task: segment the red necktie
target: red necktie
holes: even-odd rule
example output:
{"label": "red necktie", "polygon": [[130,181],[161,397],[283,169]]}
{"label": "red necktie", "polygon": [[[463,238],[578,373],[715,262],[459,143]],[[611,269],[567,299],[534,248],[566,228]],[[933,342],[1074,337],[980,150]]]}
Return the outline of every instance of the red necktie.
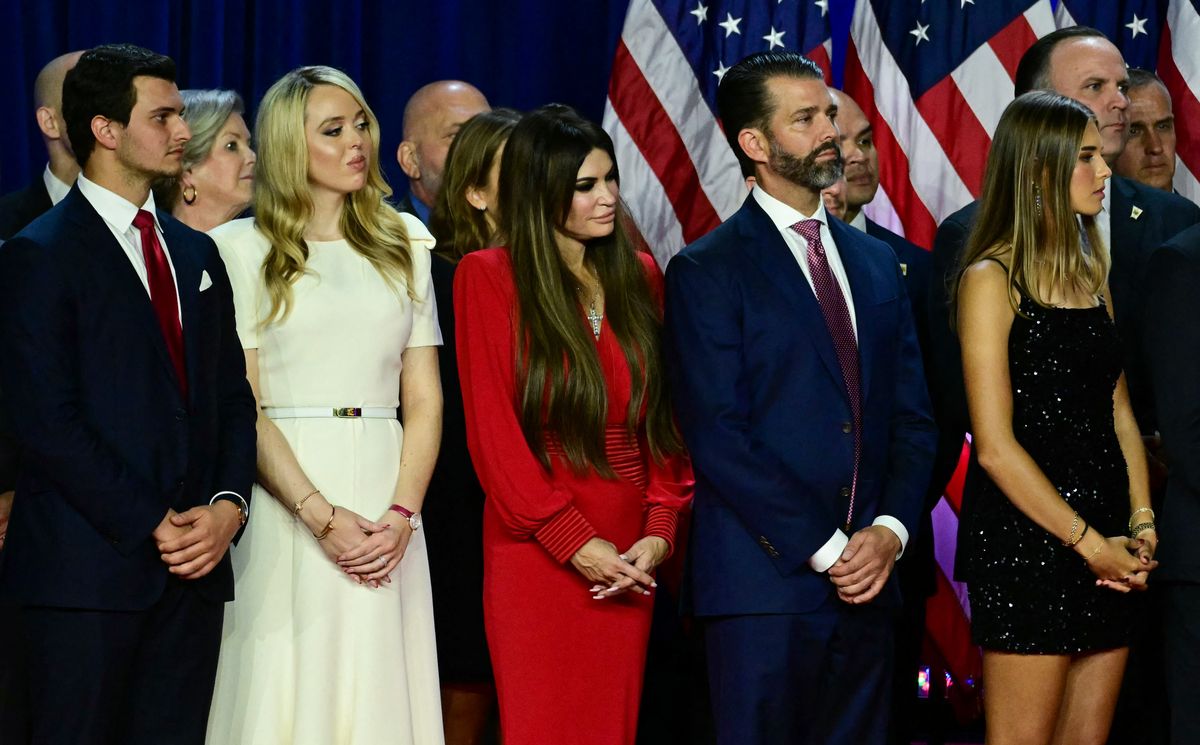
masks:
{"label": "red necktie", "polygon": [[139,210],[132,223],[140,232],[143,256],[145,262],[152,305],[165,341],[168,352],[176,372],[181,392],[186,400],[188,391],[182,334],[176,288],[165,252],[157,237],[153,216],[147,210]]}
{"label": "red necktie", "polygon": [[800,221],[790,227],[807,241],[807,260],[814,290],[828,330],[833,342],[850,404],[853,421],[854,445],[854,460],[846,527],[849,531],[853,514],[854,504],[861,453],[861,405],[860,372],[857,342],[845,298],[830,269],[820,234],[821,221],[811,219]]}

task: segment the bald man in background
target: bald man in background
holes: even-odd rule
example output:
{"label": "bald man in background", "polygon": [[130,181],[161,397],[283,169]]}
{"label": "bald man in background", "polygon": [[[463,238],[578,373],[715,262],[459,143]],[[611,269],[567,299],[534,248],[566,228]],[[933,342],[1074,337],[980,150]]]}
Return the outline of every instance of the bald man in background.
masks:
{"label": "bald man in background", "polygon": [[1119,175],[1162,190],[1171,191],[1176,167],[1176,134],[1171,100],[1164,83],[1152,72],[1138,68],[1129,69],[1128,105],[1127,110],[1128,128],[1126,145],[1112,168]]}
{"label": "bald man in background", "polygon": [[428,224],[430,212],[440,189],[444,166],[449,147],[462,124],[475,115],[491,109],[488,100],[476,87],[462,81],[444,80],[427,84],[415,92],[406,105],[403,118],[403,140],[398,147],[397,158],[400,166],[409,179],[409,193],[397,203],[397,208],[416,216],[424,223]]}
{"label": "bald man in background", "polygon": [[79,168],[71,151],[61,110],[62,86],[66,74],[75,64],[82,52],[78,51],[62,55],[50,61],[39,73],[34,83],[34,100],[36,120],[47,150],[49,160],[41,176],[26,188],[0,198],[0,241],[8,240],[34,219],[65,197],[79,173]]}

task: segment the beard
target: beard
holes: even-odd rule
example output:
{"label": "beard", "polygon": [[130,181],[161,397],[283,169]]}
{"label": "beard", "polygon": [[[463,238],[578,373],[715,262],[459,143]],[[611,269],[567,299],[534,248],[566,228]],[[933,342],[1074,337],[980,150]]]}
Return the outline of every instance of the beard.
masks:
{"label": "beard", "polygon": [[[773,171],[785,179],[797,185],[819,191],[832,185],[843,177],[844,165],[840,149],[835,142],[828,142],[818,147],[804,157],[799,157],[784,150],[774,138],[768,135],[768,140],[770,148],[768,164]],[[816,161],[817,157],[832,150],[837,156],[834,160],[822,163]]]}

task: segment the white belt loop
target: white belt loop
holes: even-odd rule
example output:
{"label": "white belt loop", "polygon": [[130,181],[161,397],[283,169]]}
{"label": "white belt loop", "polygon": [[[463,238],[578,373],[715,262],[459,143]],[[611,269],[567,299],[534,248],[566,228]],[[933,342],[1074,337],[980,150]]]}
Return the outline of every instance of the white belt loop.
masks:
{"label": "white belt loop", "polygon": [[364,418],[397,419],[397,409],[388,407],[263,407],[263,413],[270,419],[317,418]]}

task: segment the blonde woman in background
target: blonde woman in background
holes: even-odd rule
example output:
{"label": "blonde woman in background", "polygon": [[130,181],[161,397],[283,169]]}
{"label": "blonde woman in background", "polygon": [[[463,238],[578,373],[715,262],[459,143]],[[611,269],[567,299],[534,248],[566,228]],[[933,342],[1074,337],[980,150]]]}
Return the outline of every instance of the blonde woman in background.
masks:
{"label": "blonde woman in background", "polygon": [[232,90],[185,90],[180,92],[184,105],[183,117],[191,129],[192,137],[184,146],[182,173],[177,177],[157,182],[154,187],[156,203],[193,229],[206,232],[241,215],[251,203],[256,156],[251,144],[251,135],[243,117],[244,105],[240,96]]}
{"label": "blonde woman in background", "polygon": [[443,741],[428,564],[419,514],[438,450],[442,406],[436,347],[441,341],[430,277],[431,236],[417,220],[397,213],[383,202],[390,193],[378,166],[379,125],[356,85],[343,72],[327,67],[303,67],[286,75],[268,90],[258,113],[256,136],[261,155],[255,187],[254,218],[232,222],[213,233],[230,273],[247,372],[259,404],[257,514],[234,554],[237,600],[229,605],[208,738],[211,745],[438,745]]}

